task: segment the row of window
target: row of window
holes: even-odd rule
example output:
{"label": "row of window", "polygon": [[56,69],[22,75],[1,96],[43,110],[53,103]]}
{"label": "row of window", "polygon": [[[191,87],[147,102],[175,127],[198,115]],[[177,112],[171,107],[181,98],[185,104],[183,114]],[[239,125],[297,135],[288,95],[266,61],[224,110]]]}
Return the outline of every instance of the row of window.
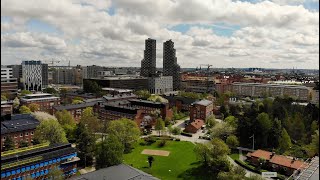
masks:
{"label": "row of window", "polygon": [[[27,133],[20,133],[20,137],[29,136],[29,132],[25,132]],[[17,138],[19,136],[16,134],[15,133],[14,138]],[[6,136],[3,136],[3,140],[6,140]],[[34,135],[34,133],[32,130],[31,135]]]}

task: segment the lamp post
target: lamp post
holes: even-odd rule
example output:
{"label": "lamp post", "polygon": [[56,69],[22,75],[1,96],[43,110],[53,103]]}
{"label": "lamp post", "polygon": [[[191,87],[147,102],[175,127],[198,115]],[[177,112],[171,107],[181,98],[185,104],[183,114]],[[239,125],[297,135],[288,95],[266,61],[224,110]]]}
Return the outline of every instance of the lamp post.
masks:
{"label": "lamp post", "polygon": [[248,138],[253,138],[253,148],[252,148],[254,151],[254,134],[250,137]]}

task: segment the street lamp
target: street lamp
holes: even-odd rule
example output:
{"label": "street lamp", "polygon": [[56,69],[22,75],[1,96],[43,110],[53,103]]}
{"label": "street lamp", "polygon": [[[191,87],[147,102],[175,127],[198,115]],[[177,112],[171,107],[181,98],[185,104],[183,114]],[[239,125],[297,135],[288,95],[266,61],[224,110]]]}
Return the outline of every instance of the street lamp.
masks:
{"label": "street lamp", "polygon": [[249,136],[250,139],[253,138],[253,148],[252,148],[254,151],[254,133],[250,138]]}

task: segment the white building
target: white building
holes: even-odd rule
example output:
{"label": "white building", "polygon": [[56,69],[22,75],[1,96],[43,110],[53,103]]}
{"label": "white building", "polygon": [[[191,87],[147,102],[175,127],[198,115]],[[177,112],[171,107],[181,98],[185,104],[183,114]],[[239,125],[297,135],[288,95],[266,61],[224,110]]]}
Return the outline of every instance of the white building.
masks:
{"label": "white building", "polygon": [[12,72],[12,68],[9,68],[5,66],[1,66],[1,81],[4,80],[5,80],[9,79],[13,77]]}
{"label": "white building", "polygon": [[153,94],[163,94],[167,92],[173,91],[173,80],[172,76],[161,76],[159,77],[150,77],[148,78],[148,82],[149,92]]}
{"label": "white building", "polygon": [[25,89],[35,91],[41,91],[43,87],[42,70],[42,66],[41,61],[23,61],[22,64],[22,80],[21,80]]}

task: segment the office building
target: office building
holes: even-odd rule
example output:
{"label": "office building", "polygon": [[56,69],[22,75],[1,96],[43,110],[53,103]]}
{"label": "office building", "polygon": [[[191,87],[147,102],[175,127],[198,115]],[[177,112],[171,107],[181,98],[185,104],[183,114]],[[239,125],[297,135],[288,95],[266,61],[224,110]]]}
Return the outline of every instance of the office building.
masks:
{"label": "office building", "polygon": [[20,98],[20,102],[22,106],[23,105],[27,106],[32,103],[38,104],[40,108],[39,110],[41,111],[45,111],[51,114],[52,114],[52,109],[54,105],[59,105],[60,103],[60,97],[56,97],[50,94],[46,93],[40,93],[38,94],[28,94]]}
{"label": "office building", "polygon": [[156,40],[149,38],[145,40],[145,47],[144,54],[144,58],[141,62],[141,70],[140,75],[144,77],[151,77],[156,75]]}
{"label": "office building", "polygon": [[23,61],[22,64],[22,77],[21,81],[23,85],[24,89],[25,89],[33,91],[40,91],[48,86],[48,68],[47,64],[42,64],[41,61],[35,61],[31,60],[33,61]]}
{"label": "office building", "polygon": [[213,79],[211,78],[208,79],[208,77],[189,77],[189,78],[182,81],[181,82],[181,89],[182,89],[188,92],[203,93],[214,92],[215,88],[215,83]]}
{"label": "office building", "polygon": [[149,86],[148,84],[149,90],[149,92],[152,94],[164,94],[164,93],[173,91],[173,81],[172,76],[160,76],[158,77],[149,77],[148,80]]}
{"label": "office building", "polygon": [[49,145],[49,143],[43,143],[22,149],[18,149],[15,151],[8,151],[1,153],[1,180],[11,180],[34,179],[49,179],[48,174],[52,169],[56,168],[60,169],[63,173],[63,178],[66,179],[72,177],[77,171],[77,162],[80,160],[77,156],[77,150],[72,147],[70,143],[64,144],[57,144]]}
{"label": "office building", "polygon": [[169,41],[164,42],[163,47],[163,75],[166,76],[172,76],[173,78],[173,90],[179,90],[180,86],[180,67],[177,63],[176,51],[174,48],[174,42],[171,40],[167,40]]}
{"label": "office building", "polygon": [[17,94],[18,86],[17,78],[14,78],[12,74],[12,68],[10,68],[6,66],[1,66],[1,94],[6,96],[9,99],[13,99],[15,98]]}
{"label": "office building", "polygon": [[83,78],[95,78],[99,77],[99,72],[104,71],[104,68],[100,66],[93,65],[91,66],[87,66],[82,68],[83,72]]}
{"label": "office building", "polygon": [[28,145],[31,145],[33,141],[34,132],[36,128],[40,123],[35,117],[30,114],[16,114],[14,115],[8,114],[1,117],[1,151],[3,150],[4,144],[4,143],[9,136],[14,142],[15,146],[15,148],[19,148],[20,142],[23,141],[28,143]]}
{"label": "office building", "polygon": [[312,99],[309,99],[311,91],[308,87],[304,86],[294,85],[286,85],[272,84],[252,83],[233,83],[232,86],[232,90],[235,95],[239,96],[260,97],[268,96],[273,97],[282,97],[287,96],[297,99],[295,100],[308,101]]}

